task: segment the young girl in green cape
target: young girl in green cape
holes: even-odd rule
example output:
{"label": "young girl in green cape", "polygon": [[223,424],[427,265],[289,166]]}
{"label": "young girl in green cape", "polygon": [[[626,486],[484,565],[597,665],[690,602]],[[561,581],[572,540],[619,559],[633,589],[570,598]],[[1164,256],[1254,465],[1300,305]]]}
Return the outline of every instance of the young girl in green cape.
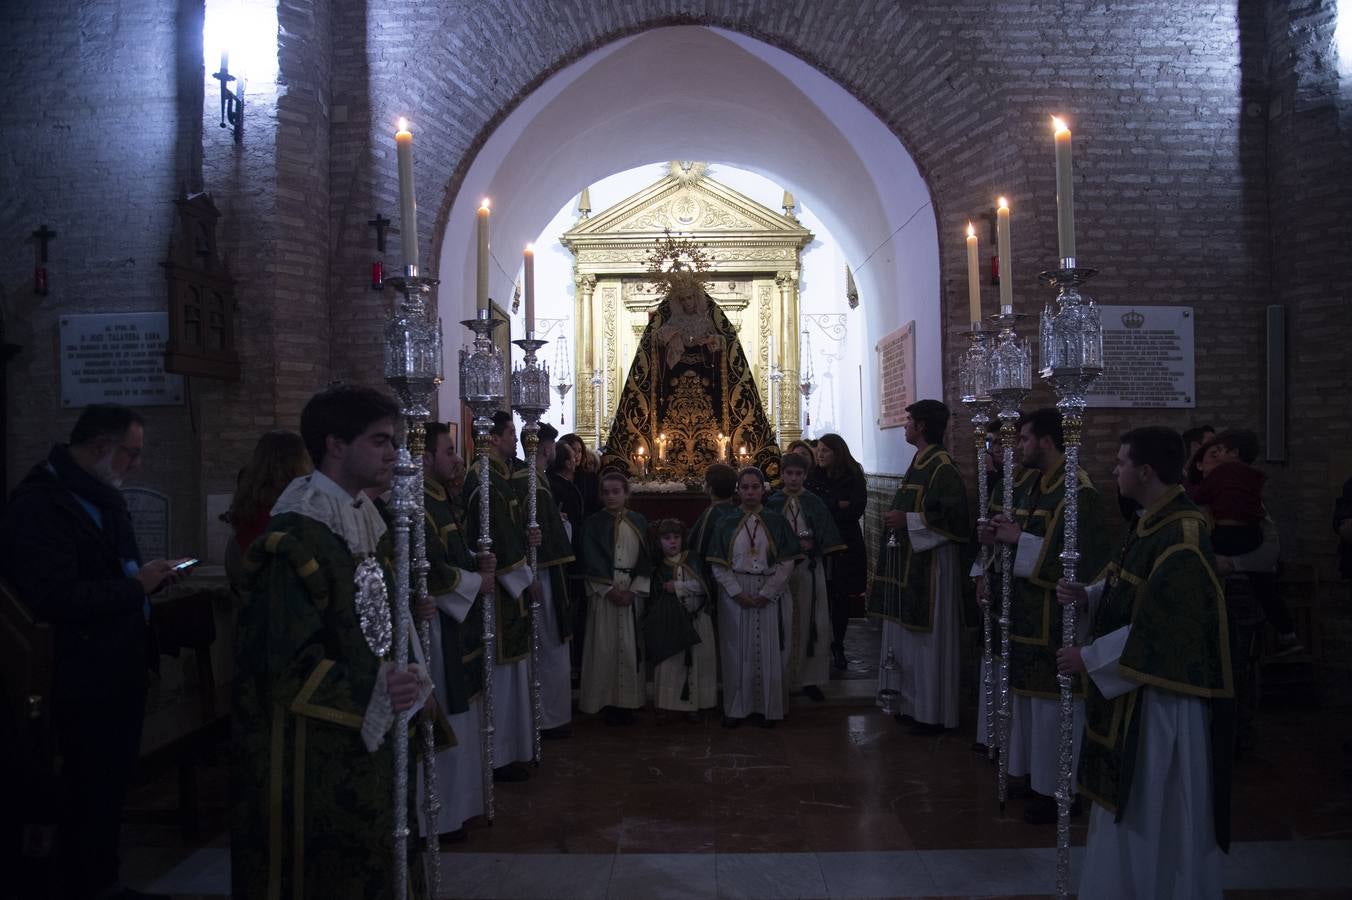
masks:
{"label": "young girl in green cape", "polygon": [[643,620],[646,650],[654,666],[655,706],[657,710],[683,711],[689,721],[699,721],[701,709],[714,707],[717,702],[716,649],[713,626],[708,607],[709,599],[701,561],[692,558],[684,546],[685,532],[683,523],[676,519],[664,519],[655,524],[659,561],[654,572],[652,592]]}

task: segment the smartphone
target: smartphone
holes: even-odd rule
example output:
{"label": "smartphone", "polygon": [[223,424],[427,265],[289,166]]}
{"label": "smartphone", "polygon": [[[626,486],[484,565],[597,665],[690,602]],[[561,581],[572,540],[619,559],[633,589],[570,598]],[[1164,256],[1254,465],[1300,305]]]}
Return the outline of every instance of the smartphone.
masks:
{"label": "smartphone", "polygon": [[191,558],[181,562],[174,566],[172,570],[176,572],[184,572],[196,566],[200,563],[200,560],[195,558]]}

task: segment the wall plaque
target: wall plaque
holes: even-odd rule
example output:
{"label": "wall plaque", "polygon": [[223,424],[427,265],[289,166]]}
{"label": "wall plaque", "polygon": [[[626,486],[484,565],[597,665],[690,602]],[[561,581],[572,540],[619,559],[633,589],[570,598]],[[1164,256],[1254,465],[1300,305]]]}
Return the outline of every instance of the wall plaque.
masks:
{"label": "wall plaque", "polygon": [[1087,401],[1090,407],[1165,408],[1195,408],[1194,371],[1194,321],[1192,307],[1170,306],[1102,306],[1105,371],[1088,392]]}
{"label": "wall plaque", "polygon": [[876,346],[880,376],[880,412],[877,422],[879,428],[885,429],[903,426],[907,415],[906,407],[915,401],[915,321],[912,321],[881,339]]}
{"label": "wall plaque", "polygon": [[64,315],[60,320],[60,362],[63,407],[81,407],[94,403],[115,403],[131,406],[179,405],[184,401],[183,377],[165,372],[164,358],[169,316],[164,312]]}
{"label": "wall plaque", "polygon": [[133,525],[139,551],[143,560],[169,559],[170,507],[168,496],[155,491],[143,488],[125,488],[123,493]]}

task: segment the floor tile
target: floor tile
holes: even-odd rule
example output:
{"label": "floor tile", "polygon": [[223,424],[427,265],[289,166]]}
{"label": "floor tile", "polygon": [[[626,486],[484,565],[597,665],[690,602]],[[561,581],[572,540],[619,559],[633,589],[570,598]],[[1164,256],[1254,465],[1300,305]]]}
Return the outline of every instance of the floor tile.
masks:
{"label": "floor tile", "polygon": [[937,893],[935,883],[919,854],[914,851],[895,851],[891,852],[818,852],[817,857],[829,896],[835,898],[906,896],[921,896]]}
{"label": "floor tile", "polygon": [[813,898],[826,896],[826,886],[815,854],[805,853],[792,854],[778,853],[720,853],[716,857],[718,897],[723,898]]}
{"label": "floor tile", "polygon": [[1054,875],[1050,884],[1022,849],[985,849],[981,850],[919,850],[919,856],[934,882],[938,894],[947,895],[1040,893],[1055,887]]}
{"label": "floor tile", "polygon": [[501,896],[501,883],[507,871],[521,856],[513,855],[466,852],[462,853],[444,853],[440,854],[441,878],[441,896],[477,900],[481,898],[495,898]]}
{"label": "floor tile", "polygon": [[717,896],[716,856],[712,853],[692,854],[678,853],[672,854],[647,853],[643,854],[622,854],[615,859],[611,874],[607,896],[612,900],[633,900],[640,897],[646,900],[680,900],[684,898],[712,898]]}
{"label": "floor tile", "polygon": [[504,900],[515,900],[527,898],[575,898],[582,900],[589,898],[605,898],[615,857],[611,854],[550,854],[532,855],[513,855],[498,887],[499,895]]}
{"label": "floor tile", "polygon": [[1320,841],[1236,842],[1222,864],[1223,883],[1226,888],[1245,889],[1352,889],[1352,841]]}

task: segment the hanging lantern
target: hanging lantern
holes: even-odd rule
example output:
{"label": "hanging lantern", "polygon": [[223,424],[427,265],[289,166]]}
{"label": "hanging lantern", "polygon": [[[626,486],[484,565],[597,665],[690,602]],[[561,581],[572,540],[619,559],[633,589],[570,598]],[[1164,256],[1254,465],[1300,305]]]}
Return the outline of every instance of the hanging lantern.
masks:
{"label": "hanging lantern", "polygon": [[879,674],[879,687],[876,704],[887,715],[896,716],[900,711],[900,693],[901,671],[890,644]]}

